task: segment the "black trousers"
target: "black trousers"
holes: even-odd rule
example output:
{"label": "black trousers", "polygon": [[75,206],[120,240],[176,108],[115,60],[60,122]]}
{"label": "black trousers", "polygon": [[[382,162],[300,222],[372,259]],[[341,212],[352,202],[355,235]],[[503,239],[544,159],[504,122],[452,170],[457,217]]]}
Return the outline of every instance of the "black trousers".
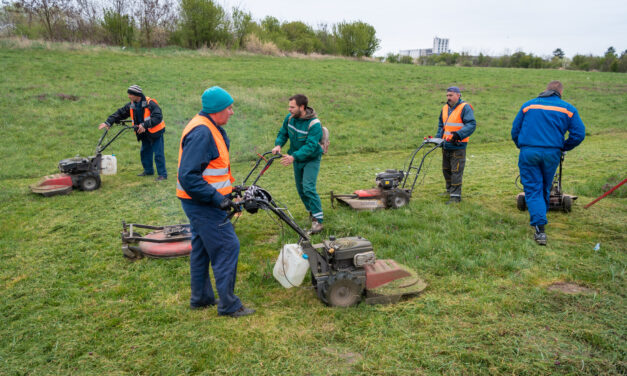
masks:
{"label": "black trousers", "polygon": [[466,158],[466,149],[449,150],[443,149],[443,158],[442,169],[446,185],[446,189],[451,198],[461,198],[462,186],[462,180]]}

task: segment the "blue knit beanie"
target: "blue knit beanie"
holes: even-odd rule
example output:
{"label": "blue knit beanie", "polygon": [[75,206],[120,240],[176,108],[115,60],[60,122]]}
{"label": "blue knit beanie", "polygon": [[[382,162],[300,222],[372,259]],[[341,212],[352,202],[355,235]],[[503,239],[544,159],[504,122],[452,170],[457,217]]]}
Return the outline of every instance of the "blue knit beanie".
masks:
{"label": "blue knit beanie", "polygon": [[232,104],[234,100],[228,92],[218,86],[214,86],[204,91],[201,98],[202,100],[202,111],[209,114],[217,113],[223,110]]}
{"label": "blue knit beanie", "polygon": [[461,94],[461,92],[459,88],[455,86],[454,86],[447,88],[447,92],[454,92],[460,94]]}

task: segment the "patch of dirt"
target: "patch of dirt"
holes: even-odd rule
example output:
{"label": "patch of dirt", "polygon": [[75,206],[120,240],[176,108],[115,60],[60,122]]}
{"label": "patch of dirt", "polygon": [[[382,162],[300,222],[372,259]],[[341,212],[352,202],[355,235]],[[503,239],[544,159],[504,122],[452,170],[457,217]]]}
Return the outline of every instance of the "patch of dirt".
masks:
{"label": "patch of dirt", "polygon": [[78,96],[65,94],[61,93],[57,93],[56,96],[64,100],[76,101],[80,98]]}
{"label": "patch of dirt", "polygon": [[342,360],[348,364],[353,364],[360,361],[363,358],[361,354],[357,353],[349,352],[345,353],[339,354],[338,355]]}
{"label": "patch of dirt", "polygon": [[557,282],[548,286],[548,291],[556,291],[561,292],[567,294],[571,294],[594,293],[595,291],[586,287],[578,285],[574,283],[564,282]]}
{"label": "patch of dirt", "polygon": [[[63,100],[76,101],[80,98],[78,96],[61,93],[56,93],[55,96]],[[36,97],[39,101],[44,101],[48,99],[48,94],[41,94]]]}
{"label": "patch of dirt", "polygon": [[323,349],[325,352],[335,356],[342,361],[347,364],[353,364],[358,362],[362,360],[363,356],[359,353],[349,352],[341,352],[340,350],[328,347],[324,347]]}

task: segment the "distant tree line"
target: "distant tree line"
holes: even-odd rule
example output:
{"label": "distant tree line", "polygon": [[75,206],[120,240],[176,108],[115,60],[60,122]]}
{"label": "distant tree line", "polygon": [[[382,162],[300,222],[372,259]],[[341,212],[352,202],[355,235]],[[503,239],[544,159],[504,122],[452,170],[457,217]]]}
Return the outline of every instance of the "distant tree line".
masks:
{"label": "distant tree line", "polygon": [[102,43],[112,45],[139,47],[160,47],[168,45],[175,45],[194,49],[204,47],[212,48],[249,49],[261,53],[297,52],[307,54],[314,53],[361,57],[371,57],[380,45],[374,27],[364,22],[343,22],[330,26],[324,24],[314,28],[300,21],[284,22],[270,16],[258,21],[254,20],[251,13],[237,7],[227,10],[212,0],[10,0],[0,8],[0,35],[60,41]]}
{"label": "distant tree line", "polygon": [[609,47],[604,56],[576,55],[571,59],[565,57],[565,53],[561,48],[557,48],[550,57],[540,57],[529,53],[519,52],[509,55],[494,57],[481,54],[474,56],[463,53],[446,53],[421,57],[415,59],[407,55],[388,54],[384,61],[391,63],[412,64],[435,66],[463,66],[525,68],[532,68],[539,69],[543,68],[583,70],[588,71],[593,70],[605,72],[627,72],[627,49],[618,55],[614,47]]}

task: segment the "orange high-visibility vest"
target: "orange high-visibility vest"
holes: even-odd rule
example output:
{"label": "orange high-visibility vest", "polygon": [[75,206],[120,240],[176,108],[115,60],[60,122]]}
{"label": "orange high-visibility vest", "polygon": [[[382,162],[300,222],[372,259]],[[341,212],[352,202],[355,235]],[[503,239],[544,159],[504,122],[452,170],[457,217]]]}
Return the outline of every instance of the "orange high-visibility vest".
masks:
{"label": "orange high-visibility vest", "polygon": [[[147,129],[150,133],[155,133],[165,128],[165,124],[163,120],[162,122],[157,125]],[[151,113],[148,107],[147,106],[144,110],[144,121],[146,121],[150,119],[151,115]],[[134,120],[134,113],[133,106],[131,106],[130,111],[130,117],[132,121],[133,126],[135,125]],[[146,97],[147,104],[151,102],[149,101],[154,101],[158,106],[158,102],[156,100],[149,97]]]}
{"label": "orange high-visibility vest", "polygon": [[[180,166],[183,149],[183,141],[186,135],[198,126],[206,126],[210,130],[219,153],[219,157],[211,161],[206,167],[202,175],[204,180],[213,187],[220,193],[224,195],[231,193],[233,189],[232,184],[235,180],[231,174],[229,154],[226,144],[222,135],[214,124],[206,116],[196,115],[187,125],[184,129],[181,137],[179,151],[178,168]],[[192,199],[184,190],[177,177],[177,185],[176,189],[177,197],[187,199]]]}
{"label": "orange high-visibility vest", "polygon": [[[449,116],[448,111],[449,105],[445,104],[442,110],[442,121],[444,125],[443,128],[444,131],[442,139],[443,138],[448,141],[450,141],[452,137],[452,133],[461,129],[464,125],[461,117],[462,110],[467,103],[463,102],[454,109]],[[460,141],[463,142],[468,142],[469,136]]]}

